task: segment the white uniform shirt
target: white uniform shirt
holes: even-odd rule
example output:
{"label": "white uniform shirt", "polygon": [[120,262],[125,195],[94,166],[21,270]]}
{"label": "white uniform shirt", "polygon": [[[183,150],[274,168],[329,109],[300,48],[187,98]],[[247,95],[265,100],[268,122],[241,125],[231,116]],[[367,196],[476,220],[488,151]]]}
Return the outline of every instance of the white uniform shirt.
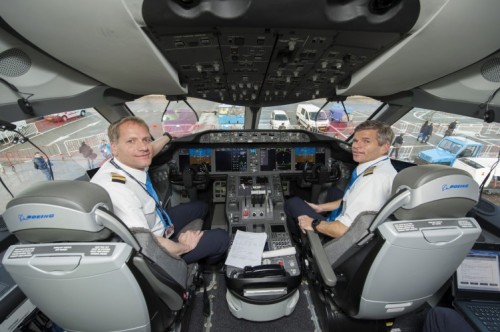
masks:
{"label": "white uniform shirt", "polygon": [[[110,163],[110,160],[106,161],[96,174],[92,177],[91,182],[95,183],[103,187],[109,194],[112,200],[114,213],[129,227],[140,227],[149,229],[155,234],[159,236],[163,235],[165,231],[162,221],[156,212],[156,205],[154,200],[145,189],[145,184],[147,175],[146,171],[134,169],[127,166],[115,159],[114,162],[120,166],[123,170],[120,170]],[[124,170],[135,178],[141,185],[123,171]]]}
{"label": "white uniform shirt", "polygon": [[[358,165],[357,170],[358,177],[354,183],[344,195],[343,200],[342,212],[336,219],[348,227],[352,224],[354,220],[361,212],[368,211],[379,211],[383,205],[387,202],[391,194],[393,180],[397,173],[392,165],[390,160],[386,155],[375,160]],[[366,170],[374,165],[373,172]],[[366,171],[366,174],[362,174]]]}

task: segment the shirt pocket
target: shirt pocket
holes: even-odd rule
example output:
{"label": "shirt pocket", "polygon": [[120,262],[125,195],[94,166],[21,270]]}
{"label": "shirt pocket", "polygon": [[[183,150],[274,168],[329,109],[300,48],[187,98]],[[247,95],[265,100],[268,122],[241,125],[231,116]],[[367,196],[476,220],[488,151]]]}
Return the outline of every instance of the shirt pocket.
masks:
{"label": "shirt pocket", "polygon": [[155,203],[151,198],[144,203],[143,207],[143,211],[147,221],[150,229],[156,224],[156,205]]}

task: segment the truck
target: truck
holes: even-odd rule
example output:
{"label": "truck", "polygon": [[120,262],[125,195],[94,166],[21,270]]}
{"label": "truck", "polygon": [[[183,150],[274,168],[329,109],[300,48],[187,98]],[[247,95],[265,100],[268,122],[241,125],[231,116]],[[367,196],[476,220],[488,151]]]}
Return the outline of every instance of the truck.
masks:
{"label": "truck", "polygon": [[172,137],[177,138],[185,136],[190,134],[194,132],[197,121],[196,114],[190,109],[166,109],[162,117],[162,124],[163,132],[168,132]]}
{"label": "truck", "polygon": [[438,144],[435,148],[418,152],[415,163],[419,165],[424,164],[442,164],[451,166],[457,158],[470,157],[478,157],[483,149],[483,144],[466,137],[458,136],[445,136]]}
{"label": "truck", "polygon": [[464,170],[471,174],[475,181],[480,185],[481,185],[488,175],[488,178],[485,183],[484,188],[489,191],[500,191],[500,165],[498,165],[499,158],[476,158],[472,157],[470,158],[460,158],[456,159],[452,166],[456,168]]}

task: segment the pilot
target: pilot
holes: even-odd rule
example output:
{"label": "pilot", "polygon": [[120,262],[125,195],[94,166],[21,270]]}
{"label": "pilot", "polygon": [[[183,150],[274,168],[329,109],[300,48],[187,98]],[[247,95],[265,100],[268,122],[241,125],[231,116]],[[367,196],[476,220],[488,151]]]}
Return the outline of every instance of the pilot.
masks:
{"label": "pilot", "polygon": [[[352,147],[353,159],[359,164],[353,172],[342,198],[322,204],[314,204],[303,200],[297,197],[292,197],[285,202],[285,209],[289,229],[294,239],[300,242],[300,235],[299,226],[302,231],[311,230],[322,234],[329,238],[336,238],[342,236],[348,229],[358,215],[364,211],[378,211],[389,198],[391,192],[393,180],[397,173],[387,155],[394,137],[394,133],[390,127],[378,121],[369,120],[359,124],[355,129]],[[329,212],[328,217],[323,214]]]}
{"label": "pilot", "polygon": [[105,188],[109,194],[113,203],[114,212],[129,228],[136,227],[150,229],[153,234],[157,236],[159,243],[170,253],[181,257],[188,263],[203,261],[212,264],[218,262],[224,257],[229,245],[229,236],[225,230],[219,229],[201,231],[197,230],[189,230],[178,234],[182,229],[193,220],[206,218],[208,211],[208,205],[200,201],[181,204],[171,208],[164,209],[153,188],[148,173],[148,169],[154,156],[171,140],[171,136],[167,134],[153,142],[147,125],[141,118],[130,116],[122,119],[110,125],[108,133],[112,151],[114,157],[106,161],[90,181]]}

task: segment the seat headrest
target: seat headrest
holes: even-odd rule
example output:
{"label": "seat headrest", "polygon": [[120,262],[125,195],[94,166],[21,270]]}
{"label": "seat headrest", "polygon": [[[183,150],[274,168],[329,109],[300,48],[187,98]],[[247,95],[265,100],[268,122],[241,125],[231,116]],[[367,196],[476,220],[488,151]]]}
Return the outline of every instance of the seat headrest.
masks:
{"label": "seat headrest", "polygon": [[403,206],[394,212],[395,217],[400,220],[424,219],[429,218],[447,218],[462,217],[478,202],[479,196],[479,187],[470,174],[463,170],[443,165],[420,165],[406,168],[397,174],[393,182],[392,191],[393,196],[405,189],[410,191],[409,197]]}
{"label": "seat headrest", "polygon": [[96,184],[82,181],[58,180],[36,183],[24,190],[9,201],[3,215],[9,231],[22,241],[37,242],[84,241],[94,241],[108,238],[111,232],[96,222],[95,212],[97,208],[102,207],[112,212],[112,202],[105,189]]}

